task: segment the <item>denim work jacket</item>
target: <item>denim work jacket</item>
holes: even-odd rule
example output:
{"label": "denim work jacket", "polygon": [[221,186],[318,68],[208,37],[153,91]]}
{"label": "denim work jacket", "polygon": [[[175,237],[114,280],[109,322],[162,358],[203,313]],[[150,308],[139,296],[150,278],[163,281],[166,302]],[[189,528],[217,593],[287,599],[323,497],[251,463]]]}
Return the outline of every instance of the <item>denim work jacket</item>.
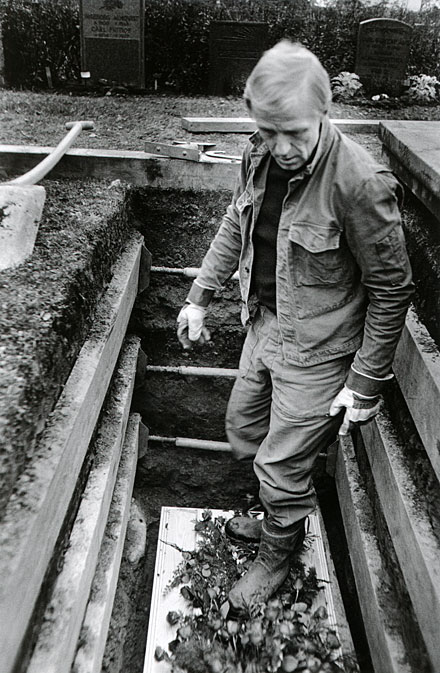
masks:
{"label": "denim work jacket", "polygon": [[[400,221],[398,204],[403,190],[388,168],[378,164],[364,149],[337,130],[326,117],[323,122],[314,160],[299,174],[292,178],[282,207],[277,242],[276,293],[278,321],[286,360],[296,365],[308,366],[357,351],[347,384],[363,394],[377,394],[377,382],[388,377],[413,290],[411,271]],[[257,132],[250,139],[244,151],[240,173],[231,202],[187,298],[198,305],[207,306],[212,296],[238,268],[242,303],[242,320],[245,325],[251,316],[249,307],[253,254],[252,234],[263,199],[270,154]]]}

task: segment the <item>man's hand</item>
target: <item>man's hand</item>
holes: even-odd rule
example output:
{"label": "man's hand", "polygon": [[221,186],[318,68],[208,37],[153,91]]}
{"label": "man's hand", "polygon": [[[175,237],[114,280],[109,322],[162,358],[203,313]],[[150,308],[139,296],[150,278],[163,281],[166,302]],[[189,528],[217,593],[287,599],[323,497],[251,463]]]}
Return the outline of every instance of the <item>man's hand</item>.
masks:
{"label": "man's hand", "polygon": [[206,308],[198,305],[191,302],[187,302],[180,311],[177,320],[177,337],[184,350],[189,350],[197,343],[202,344],[210,340],[210,335],[209,331],[204,325],[204,317],[206,312]]}
{"label": "man's hand", "polygon": [[342,424],[339,430],[339,435],[347,435],[350,429],[350,423],[359,423],[364,422],[375,416],[379,409],[381,400],[380,396],[370,397],[364,397],[345,387],[340,391],[331,404],[329,412],[329,416],[336,416],[344,407],[346,410]]}

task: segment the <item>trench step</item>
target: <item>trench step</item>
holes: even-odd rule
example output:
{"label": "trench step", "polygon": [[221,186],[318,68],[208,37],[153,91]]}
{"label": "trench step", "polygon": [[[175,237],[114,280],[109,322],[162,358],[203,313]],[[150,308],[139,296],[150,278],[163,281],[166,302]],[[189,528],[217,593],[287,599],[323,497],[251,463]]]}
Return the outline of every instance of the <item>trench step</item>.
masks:
{"label": "trench step", "polygon": [[[197,508],[162,507],[159,531],[147,641],[144,664],[144,673],[169,673],[171,667],[164,661],[157,661],[154,655],[157,646],[167,650],[168,644],[176,638],[177,627],[169,624],[167,614],[171,611],[180,611],[184,614],[190,614],[190,609],[182,596],[178,586],[170,590],[169,585],[177,567],[182,560],[182,551],[186,550],[191,551],[197,548],[198,539],[194,526],[196,522],[202,520],[204,510]],[[338,654],[348,655],[354,663],[353,644],[343,608],[338,586],[335,582],[334,568],[331,563],[329,568],[329,554],[322,528],[320,513],[316,512],[309,516],[310,545],[306,546],[300,557],[306,568],[314,567],[318,578],[322,583],[322,590],[316,596],[311,612],[323,606],[327,609],[329,626],[334,630],[341,644]],[[211,510],[213,518],[222,517],[226,520],[234,515],[233,511]]]}
{"label": "trench step", "polygon": [[336,482],[339,498],[361,610],[375,673],[418,673],[410,666],[402,635],[393,618],[393,610],[399,611],[397,598],[392,594],[390,577],[380,551],[369,497],[360,474],[351,437],[347,436],[340,440],[336,466]]}
{"label": "trench step", "polygon": [[111,387],[108,405],[101,416],[96,439],[93,447],[94,459],[70,536],[67,550],[64,555],[62,569],[55,581],[31,659],[26,673],[69,673],[72,663],[98,559],[99,551],[108,519],[123,448],[129,453],[133,482],[136,462],[133,457],[134,451],[127,447],[125,440],[140,340],[134,337],[125,342]]}
{"label": "trench step", "polygon": [[87,606],[78,641],[78,645],[72,670],[73,673],[101,673],[103,659],[113,606],[128,522],[137,461],[142,434],[139,414],[131,414],[129,418],[117,477],[107,523]]}
{"label": "trench step", "polygon": [[418,487],[414,483],[412,476],[414,468],[405,461],[403,451],[393,431],[391,422],[383,411],[370,423],[360,429],[383,512],[393,543],[408,593],[410,597],[432,666],[433,670],[440,671],[440,650],[438,646],[438,627],[440,623],[440,540],[434,531],[432,522],[428,512],[424,511]]}

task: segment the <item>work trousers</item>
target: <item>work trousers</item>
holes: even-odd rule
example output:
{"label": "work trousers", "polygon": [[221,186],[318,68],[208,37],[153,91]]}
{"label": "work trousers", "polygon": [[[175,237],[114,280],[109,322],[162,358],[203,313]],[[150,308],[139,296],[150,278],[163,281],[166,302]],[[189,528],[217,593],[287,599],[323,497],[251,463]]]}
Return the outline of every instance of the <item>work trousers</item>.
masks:
{"label": "work trousers", "polygon": [[342,420],[342,416],[330,417],[328,413],[331,402],[344,385],[353,358],[352,354],[307,367],[295,366],[285,360],[276,316],[265,307],[260,307],[248,332],[240,360],[239,373],[230,396],[226,417],[226,430],[233,454],[238,460],[253,459],[255,472],[260,484],[260,500],[267,512],[271,523],[278,528],[286,528],[311,513],[315,507],[315,494],[311,478],[313,465],[318,455],[335,437]]}

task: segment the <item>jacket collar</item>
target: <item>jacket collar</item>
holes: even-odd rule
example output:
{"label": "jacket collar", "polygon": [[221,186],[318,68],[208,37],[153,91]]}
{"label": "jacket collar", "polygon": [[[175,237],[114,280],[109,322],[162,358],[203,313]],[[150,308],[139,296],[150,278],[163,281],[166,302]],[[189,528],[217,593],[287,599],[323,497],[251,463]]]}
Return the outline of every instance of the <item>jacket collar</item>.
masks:
{"label": "jacket collar", "polygon": [[[335,133],[335,128],[326,114],[323,119],[321,126],[321,130],[320,135],[315,153],[311,162],[306,165],[302,174],[307,175],[311,174],[314,170],[321,157],[326,154],[333,140]],[[252,145],[250,159],[254,169],[260,164],[262,160],[269,152],[269,148],[262,139],[258,131],[256,131],[250,136],[249,141]]]}

